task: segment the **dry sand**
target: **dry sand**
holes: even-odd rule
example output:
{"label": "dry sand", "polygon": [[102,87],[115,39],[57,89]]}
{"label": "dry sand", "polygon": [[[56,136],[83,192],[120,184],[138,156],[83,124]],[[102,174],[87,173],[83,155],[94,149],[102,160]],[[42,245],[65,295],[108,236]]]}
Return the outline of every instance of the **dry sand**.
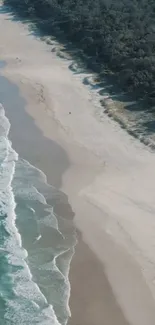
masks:
{"label": "dry sand", "polygon": [[[82,83],[82,76],[73,74],[68,68],[69,62],[57,57],[55,52],[51,53],[52,45],[48,45],[36,38],[26,25],[12,20],[10,15],[1,10],[0,17],[0,29],[6,32],[0,33],[0,46],[1,60],[7,61],[7,66],[2,70],[2,74],[18,85],[23,96],[27,100],[26,110],[33,118],[36,124],[46,138],[56,141],[65,151],[68,155],[70,164],[64,172],[61,188],[67,195],[75,213],[75,222],[82,236],[72,263],[70,277],[72,286],[70,306],[72,314],[71,325],[101,325],[124,325],[128,324],[141,325],[155,325],[155,319],[155,223],[155,202],[154,198],[155,188],[155,155],[137,141],[128,136],[125,131],[120,129],[118,125],[102,114],[102,123],[96,115],[97,96],[95,101],[88,89]],[[50,183],[50,167],[45,165],[42,158],[41,167],[36,160],[36,164],[46,172]],[[102,109],[98,106],[98,112]]]}

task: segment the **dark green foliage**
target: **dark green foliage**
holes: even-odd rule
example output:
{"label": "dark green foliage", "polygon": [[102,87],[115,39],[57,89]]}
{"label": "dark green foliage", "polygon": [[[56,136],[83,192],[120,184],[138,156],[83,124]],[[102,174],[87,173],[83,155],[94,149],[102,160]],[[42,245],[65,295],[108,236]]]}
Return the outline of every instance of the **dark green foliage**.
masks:
{"label": "dark green foliage", "polygon": [[113,72],[120,87],[129,92],[136,94],[137,98],[146,98],[151,105],[155,103],[155,0],[74,0],[5,0],[5,3],[10,4],[26,13],[41,18],[43,22],[52,34],[53,23],[57,25],[65,32],[68,39],[74,43],[86,53],[93,63],[92,67],[102,74],[103,68],[107,68]]}

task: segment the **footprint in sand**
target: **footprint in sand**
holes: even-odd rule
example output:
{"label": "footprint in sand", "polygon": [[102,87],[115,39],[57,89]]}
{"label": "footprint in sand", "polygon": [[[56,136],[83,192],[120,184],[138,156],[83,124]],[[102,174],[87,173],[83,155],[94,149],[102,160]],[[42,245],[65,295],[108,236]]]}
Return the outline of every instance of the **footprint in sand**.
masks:
{"label": "footprint in sand", "polygon": [[20,63],[21,61],[21,59],[17,57],[16,58],[16,62]]}

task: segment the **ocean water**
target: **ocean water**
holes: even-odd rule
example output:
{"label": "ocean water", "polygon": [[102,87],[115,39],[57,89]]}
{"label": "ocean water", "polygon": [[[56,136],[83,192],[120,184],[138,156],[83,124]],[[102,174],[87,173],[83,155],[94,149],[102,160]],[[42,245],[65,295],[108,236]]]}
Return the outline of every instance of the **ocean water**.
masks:
{"label": "ocean water", "polygon": [[51,325],[66,324],[70,315],[69,305],[70,287],[68,276],[70,263],[74,250],[76,239],[74,228],[70,219],[66,220],[60,215],[55,214],[52,204],[55,200],[59,201],[59,192],[53,187],[47,184],[46,175],[25,160],[21,159],[12,147],[9,137],[10,122],[5,115],[5,111],[2,105],[0,105],[0,325],[31,325],[35,324],[46,325]]}

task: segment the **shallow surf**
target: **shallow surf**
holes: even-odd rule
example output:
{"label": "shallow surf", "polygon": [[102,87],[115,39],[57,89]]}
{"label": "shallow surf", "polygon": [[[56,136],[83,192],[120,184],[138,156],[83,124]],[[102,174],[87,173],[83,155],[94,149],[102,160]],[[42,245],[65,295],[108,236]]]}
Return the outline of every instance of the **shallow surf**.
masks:
{"label": "shallow surf", "polygon": [[31,324],[66,324],[70,315],[68,303],[70,294],[70,286],[68,278],[69,267],[72,256],[74,252],[74,247],[76,240],[75,233],[71,222],[66,221],[68,226],[61,216],[57,216],[54,212],[53,206],[49,204],[59,192],[47,182],[45,174],[25,160],[21,159],[17,153],[13,150],[12,145],[8,138],[10,123],[5,114],[2,104],[0,107],[0,212],[0,263],[1,267],[0,276],[0,290],[1,294],[0,313],[1,324],[5,325],[18,324],[22,325]]}

